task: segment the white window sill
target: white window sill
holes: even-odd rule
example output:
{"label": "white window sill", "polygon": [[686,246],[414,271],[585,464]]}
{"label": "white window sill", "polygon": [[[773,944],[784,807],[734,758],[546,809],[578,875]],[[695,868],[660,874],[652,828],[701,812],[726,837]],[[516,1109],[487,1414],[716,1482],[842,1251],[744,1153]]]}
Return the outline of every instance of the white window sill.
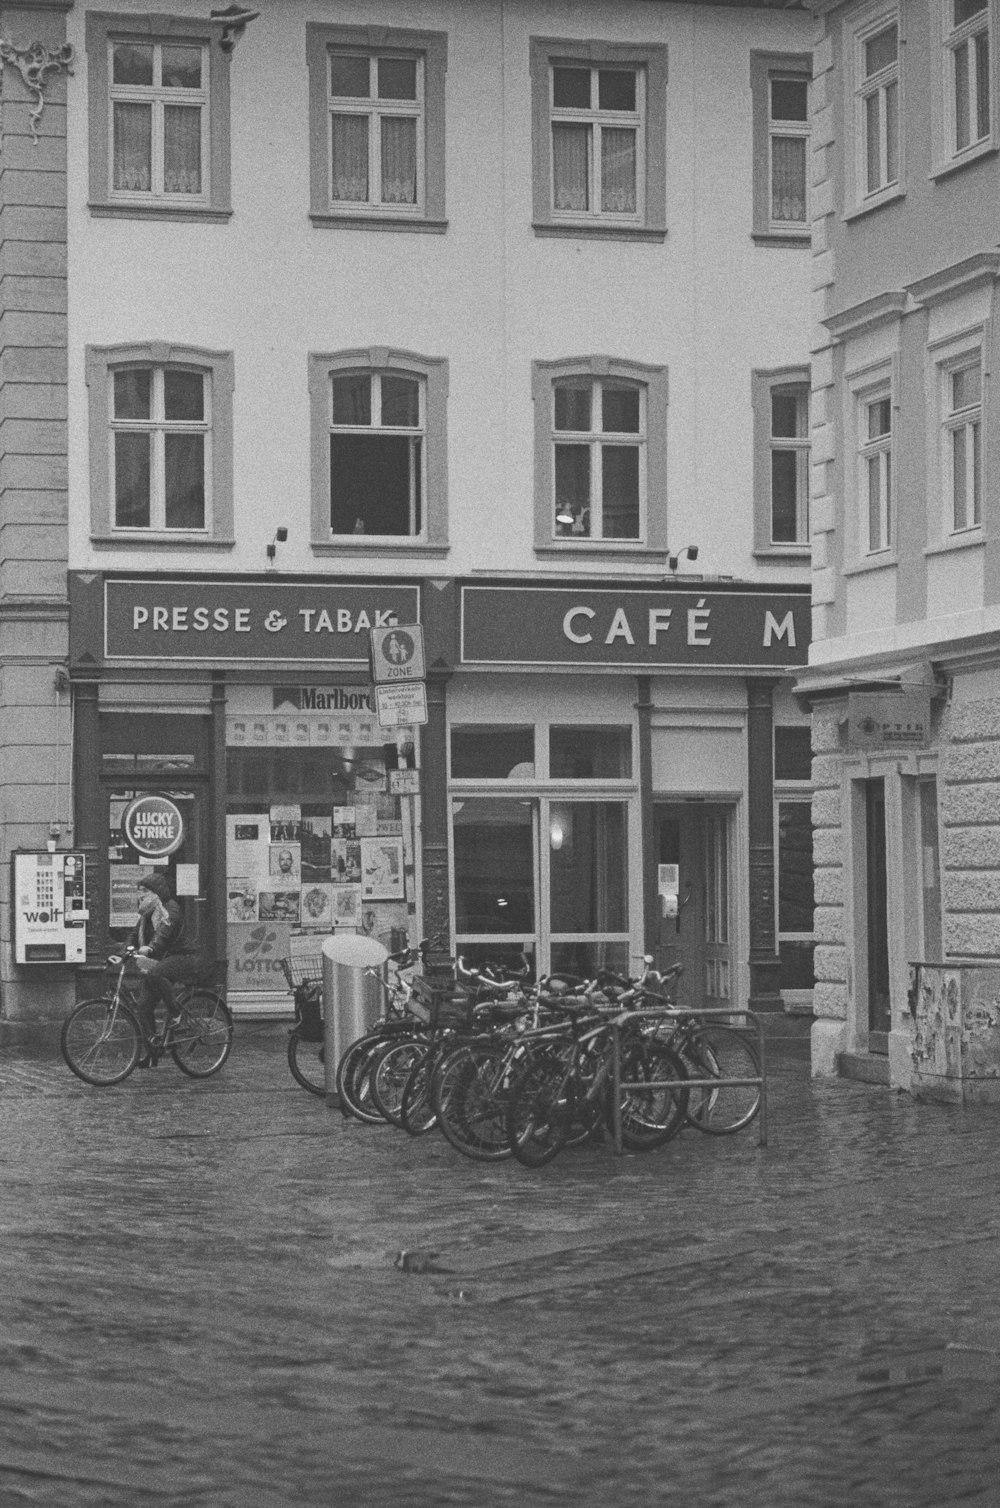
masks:
{"label": "white window sill", "polygon": [[91,544],[97,549],[132,549],[154,546],[158,549],[163,548],[230,551],[235,547],[235,538],[208,537],[203,534],[186,534],[182,532],[169,532],[150,529],[128,533],[118,532],[111,534],[91,534]]}
{"label": "white window sill", "polygon": [[638,541],[618,542],[596,540],[588,541],[566,539],[565,541],[534,545],[534,554],[540,557],[560,557],[575,556],[579,558],[594,556],[602,558],[641,559],[665,563],[669,552],[665,549],[646,545]]}
{"label": "white window sill", "polygon": [[369,230],[387,232],[443,234],[447,231],[449,221],[442,219],[431,219],[421,215],[406,215],[390,212],[337,211],[332,210],[325,212],[312,212],[309,217],[313,226],[319,229]]}
{"label": "white window sill", "polygon": [[586,238],[660,243],[664,241],[667,233],[665,228],[653,228],[637,224],[616,222],[578,222],[553,219],[549,221],[531,223],[536,237]]}
{"label": "white window sill", "polygon": [[777,559],[792,559],[807,562],[811,559],[811,547],[809,543],[796,544],[790,543],[766,545],[757,547],[753,550],[753,557],[760,560]]}
{"label": "white window sill", "polygon": [[922,553],[927,557],[948,554],[973,548],[980,548],[985,546],[985,538],[981,526],[955,534],[925,547]]}
{"label": "white window sill", "polygon": [[862,559],[843,569],[841,574],[845,577],[868,574],[883,570],[896,568],[898,564],[898,558],[894,551],[885,551]]}
{"label": "white window sill", "polygon": [[134,201],[105,201],[89,203],[88,208],[94,218],[118,218],[183,222],[226,223],[234,216],[231,208],[208,205]]}
{"label": "white window sill", "polygon": [[850,222],[861,218],[887,205],[905,198],[905,189],[897,185],[874,194],[843,214],[842,218],[843,222]]}
{"label": "white window sill", "polygon": [[930,181],[937,182],[945,179],[974,163],[1000,154],[1000,148],[994,140],[987,139],[938,164],[928,176]]}
{"label": "white window sill", "polygon": [[447,557],[450,547],[446,544],[437,544],[391,536],[365,537],[351,535],[341,538],[335,536],[328,540],[312,541],[311,548],[314,554],[327,556],[336,555],[365,555],[382,558],[389,554],[437,559]]}
{"label": "white window sill", "polygon": [[751,238],[757,245],[770,247],[806,250],[811,249],[811,233],[808,227],[797,229],[790,227],[755,231],[751,233]]}

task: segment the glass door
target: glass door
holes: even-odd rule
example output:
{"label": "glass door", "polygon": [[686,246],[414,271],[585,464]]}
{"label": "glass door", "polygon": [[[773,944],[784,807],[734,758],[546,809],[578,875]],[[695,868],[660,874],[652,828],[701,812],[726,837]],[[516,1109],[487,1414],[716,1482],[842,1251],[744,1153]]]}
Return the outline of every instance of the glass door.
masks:
{"label": "glass door", "polygon": [[677,1000],[690,1007],[727,1005],[732,995],[732,911],[731,878],[732,807],[690,801],[656,805],[655,813],[659,903],[658,936],[654,954],[657,966],[664,969],[680,961],[685,968],[677,983]]}
{"label": "glass door", "polygon": [[471,963],[498,961],[517,968],[525,954],[534,968],[538,952],[538,852],[539,802],[529,799],[471,797],[452,800],[454,859],[456,953]]}

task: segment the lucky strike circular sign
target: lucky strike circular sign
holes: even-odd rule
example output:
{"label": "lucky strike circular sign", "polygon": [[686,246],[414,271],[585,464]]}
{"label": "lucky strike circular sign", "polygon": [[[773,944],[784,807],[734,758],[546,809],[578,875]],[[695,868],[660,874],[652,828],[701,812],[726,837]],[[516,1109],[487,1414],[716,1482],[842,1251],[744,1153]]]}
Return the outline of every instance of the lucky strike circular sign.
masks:
{"label": "lucky strike circular sign", "polygon": [[143,795],[132,801],[123,814],[122,831],[128,843],[141,855],[151,858],[167,857],[179,848],[184,838],[184,825],[182,813],[177,805],[167,797],[158,795]]}

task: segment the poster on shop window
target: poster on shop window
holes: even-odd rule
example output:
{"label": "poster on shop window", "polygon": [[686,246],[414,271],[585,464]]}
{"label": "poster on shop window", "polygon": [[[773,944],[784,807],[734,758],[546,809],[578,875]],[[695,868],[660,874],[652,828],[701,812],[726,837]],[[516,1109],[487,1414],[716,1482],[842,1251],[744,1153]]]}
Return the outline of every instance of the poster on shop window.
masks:
{"label": "poster on shop window", "polygon": [[361,861],[361,892],[363,901],[399,900],[405,898],[402,837],[360,839]]}
{"label": "poster on shop window", "polygon": [[330,930],[335,925],[334,898],[341,888],[328,883],[305,884],[301,887],[301,926],[308,929]]}

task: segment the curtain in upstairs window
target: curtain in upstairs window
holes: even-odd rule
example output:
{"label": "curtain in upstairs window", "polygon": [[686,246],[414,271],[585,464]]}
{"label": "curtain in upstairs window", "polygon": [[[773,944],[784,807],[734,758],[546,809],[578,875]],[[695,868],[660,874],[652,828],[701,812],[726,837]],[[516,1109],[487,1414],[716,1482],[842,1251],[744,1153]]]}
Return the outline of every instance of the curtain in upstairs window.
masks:
{"label": "curtain in upstairs window", "polygon": [[588,180],[588,163],[590,128],[586,126],[555,124],[553,128],[553,182],[554,206],[555,210],[586,211],[589,207]]}
{"label": "curtain in upstairs window", "polygon": [[113,188],[120,191],[151,191],[151,108],[147,105],[132,103],[115,103],[113,113]]}
{"label": "curtain in upstairs window", "polygon": [[333,201],[367,202],[369,195],[368,168],[368,117],[361,115],[333,115],[332,120],[332,196]]}
{"label": "curtain in upstairs window", "polygon": [[201,112],[198,108],[166,106],[164,112],[164,192],[172,194],[201,194]]}
{"label": "curtain in upstairs window", "polygon": [[804,222],[806,217],[805,193],[806,175],[806,143],[803,137],[773,137],[772,142],[772,194],[771,217],[773,221],[790,222]]}
{"label": "curtain in upstairs window", "polygon": [[410,118],[383,117],[381,123],[382,203],[415,204],[417,200],[416,181],[416,121]]}
{"label": "curtain in upstairs window", "polygon": [[601,134],[602,210],[607,213],[636,213],[636,135],[634,131],[605,128]]}

